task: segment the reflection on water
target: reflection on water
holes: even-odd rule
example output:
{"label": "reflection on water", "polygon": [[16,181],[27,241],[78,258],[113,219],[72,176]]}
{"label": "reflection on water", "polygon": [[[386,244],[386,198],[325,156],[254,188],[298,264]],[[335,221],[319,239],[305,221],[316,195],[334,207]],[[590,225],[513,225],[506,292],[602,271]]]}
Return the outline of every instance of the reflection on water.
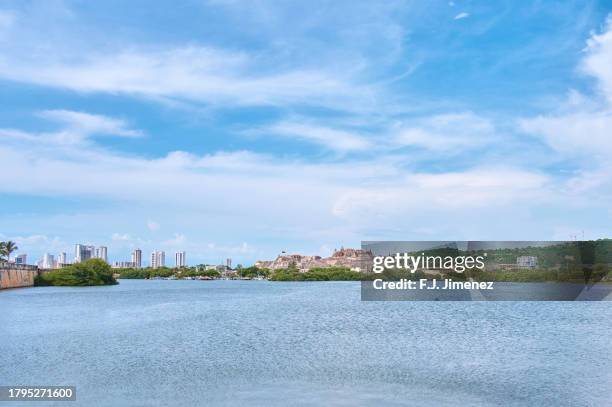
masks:
{"label": "reflection on water", "polygon": [[82,288],[37,288],[0,291],[0,384],[77,385],[77,401],[65,404],[73,406],[309,405],[582,405],[612,405],[609,389],[612,384],[612,351],[608,343],[612,330],[612,308],[608,302],[360,302],[360,283],[278,283],[259,281],[149,281],[123,280],[119,286]]}

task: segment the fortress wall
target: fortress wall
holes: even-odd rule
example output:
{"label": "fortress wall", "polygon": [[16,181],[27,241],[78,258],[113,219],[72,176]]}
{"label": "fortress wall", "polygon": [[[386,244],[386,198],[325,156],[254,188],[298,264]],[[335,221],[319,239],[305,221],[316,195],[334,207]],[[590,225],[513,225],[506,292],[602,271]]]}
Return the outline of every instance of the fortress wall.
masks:
{"label": "fortress wall", "polygon": [[34,278],[38,275],[39,271],[36,266],[18,265],[7,263],[0,263],[0,289],[23,287],[29,287],[34,285]]}

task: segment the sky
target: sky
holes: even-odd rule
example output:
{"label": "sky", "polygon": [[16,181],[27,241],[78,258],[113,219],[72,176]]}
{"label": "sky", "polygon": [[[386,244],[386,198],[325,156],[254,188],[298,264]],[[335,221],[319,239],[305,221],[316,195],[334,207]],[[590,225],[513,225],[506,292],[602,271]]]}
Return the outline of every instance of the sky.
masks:
{"label": "sky", "polygon": [[165,250],[169,260],[177,250],[186,250],[188,264],[220,264],[229,256],[237,265],[275,257],[281,252],[328,255],[338,247],[359,247],[361,240],[558,240],[611,237],[612,209],[612,1],[337,1],[331,2],[203,0],[167,1],[0,1],[0,173],[0,240],[14,240],[32,264],[46,252],[74,254],[74,243],[107,245],[110,261],[129,261],[132,249],[141,248],[146,259],[151,250]]}

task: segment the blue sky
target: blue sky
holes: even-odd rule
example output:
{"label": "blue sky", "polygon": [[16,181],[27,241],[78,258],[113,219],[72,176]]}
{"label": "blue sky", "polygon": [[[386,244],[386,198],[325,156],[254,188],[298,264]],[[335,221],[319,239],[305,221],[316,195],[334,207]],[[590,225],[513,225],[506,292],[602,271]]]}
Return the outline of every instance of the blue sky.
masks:
{"label": "blue sky", "polygon": [[187,250],[188,263],[220,263],[228,256],[243,264],[274,257],[281,251],[326,255],[340,245],[358,247],[361,240],[554,239],[609,237],[612,163],[612,1],[571,1],[309,2],[196,0],[179,2],[0,1],[0,170],[7,175],[0,184],[0,239],[13,239],[33,262],[44,253],[73,252],[74,242],[108,246],[111,260],[128,260],[132,248],[165,250],[170,258],[175,250]]}

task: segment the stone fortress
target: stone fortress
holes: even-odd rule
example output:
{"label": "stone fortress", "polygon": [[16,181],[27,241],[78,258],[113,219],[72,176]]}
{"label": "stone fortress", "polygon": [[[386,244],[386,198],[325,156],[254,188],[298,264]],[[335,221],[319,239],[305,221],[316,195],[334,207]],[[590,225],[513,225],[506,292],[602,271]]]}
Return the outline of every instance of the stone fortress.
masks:
{"label": "stone fortress", "polygon": [[22,265],[0,261],[0,289],[24,287],[28,287],[33,286],[35,277],[38,276],[41,271],[36,266]]}
{"label": "stone fortress", "polygon": [[299,271],[304,272],[314,268],[343,267],[349,268],[353,271],[362,272],[369,272],[372,270],[373,256],[372,252],[360,249],[342,248],[339,250],[334,250],[332,256],[325,258],[318,256],[309,256],[297,254],[281,254],[274,260],[256,261],[255,266],[259,268],[266,268],[272,270],[291,268],[297,268]]}

